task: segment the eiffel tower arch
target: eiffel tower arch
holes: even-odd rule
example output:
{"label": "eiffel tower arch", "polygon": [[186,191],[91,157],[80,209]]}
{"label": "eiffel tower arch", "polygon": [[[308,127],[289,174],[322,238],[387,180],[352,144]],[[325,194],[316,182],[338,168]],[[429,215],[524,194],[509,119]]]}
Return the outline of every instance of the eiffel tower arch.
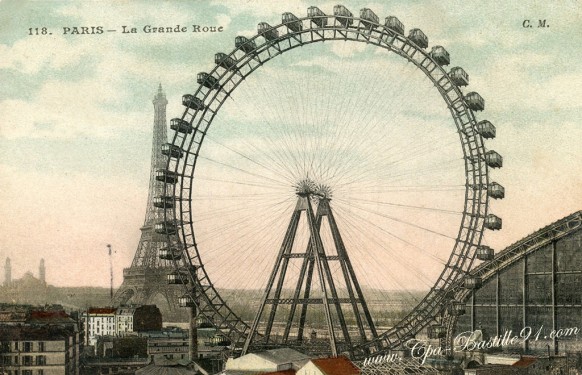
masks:
{"label": "eiffel tower arch", "polygon": [[165,318],[181,320],[186,317],[186,312],[178,308],[177,300],[181,294],[181,289],[175,285],[169,285],[167,281],[167,274],[173,271],[173,267],[168,260],[160,259],[159,254],[160,250],[169,247],[167,237],[155,232],[154,226],[157,221],[163,220],[165,210],[156,203],[156,197],[162,196],[164,191],[164,183],[156,179],[156,171],[164,169],[168,159],[164,147],[167,141],[166,106],[168,102],[160,84],[153,100],[154,110],[153,138],[149,188],[144,225],[140,228],[141,236],[131,265],[123,270],[123,283],[117,291],[113,301],[114,305],[135,304],[157,304]]}

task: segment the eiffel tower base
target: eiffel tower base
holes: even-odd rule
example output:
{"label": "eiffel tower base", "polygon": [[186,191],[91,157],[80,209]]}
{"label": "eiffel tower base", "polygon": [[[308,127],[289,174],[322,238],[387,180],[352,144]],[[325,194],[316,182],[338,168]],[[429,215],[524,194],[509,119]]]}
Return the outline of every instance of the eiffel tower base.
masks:
{"label": "eiffel tower base", "polygon": [[168,322],[188,322],[189,318],[189,314],[188,309],[180,308],[178,304],[178,299],[183,293],[183,289],[178,285],[171,285],[167,284],[167,274],[174,269],[170,267],[130,267],[123,270],[124,280],[121,286],[116,292],[114,300],[114,305],[118,306],[123,305],[145,305],[149,304],[156,305],[162,313],[163,321]]}

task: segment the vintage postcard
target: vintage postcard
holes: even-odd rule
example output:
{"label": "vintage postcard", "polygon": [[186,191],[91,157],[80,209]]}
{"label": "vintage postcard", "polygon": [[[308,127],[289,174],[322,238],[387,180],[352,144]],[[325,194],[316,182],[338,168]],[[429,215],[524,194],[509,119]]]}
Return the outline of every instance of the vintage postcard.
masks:
{"label": "vintage postcard", "polygon": [[[340,4],[324,1],[1,1],[0,6],[0,247],[0,342],[0,374],[135,372],[142,368],[190,358],[200,373],[289,370],[272,358],[288,358],[297,374],[349,366],[337,358],[353,361],[361,373],[380,373],[392,366],[495,373],[497,366],[541,366],[554,373],[582,371],[582,173],[582,4],[578,1],[344,1]],[[45,344],[25,344],[53,340],[48,333],[33,331],[44,325],[62,325],[75,343],[75,360],[50,371],[43,356],[21,358],[21,351],[44,352]],[[253,369],[236,357],[267,350],[283,350],[264,360],[273,366]],[[178,335],[183,351],[155,351],[162,335]],[[136,360],[123,371],[121,363],[129,358]]]}

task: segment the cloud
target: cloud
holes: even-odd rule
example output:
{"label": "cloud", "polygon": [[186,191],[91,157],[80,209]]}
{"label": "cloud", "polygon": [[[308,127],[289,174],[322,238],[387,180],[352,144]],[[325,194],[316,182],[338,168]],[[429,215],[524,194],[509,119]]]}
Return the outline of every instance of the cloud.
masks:
{"label": "cloud", "polygon": [[[159,3],[143,2],[132,2],[112,3],[105,6],[101,4],[93,2],[82,2],[74,4],[68,4],[57,10],[58,14],[71,18],[75,18],[80,21],[85,25],[104,25],[108,27],[134,26],[145,26],[144,22],[150,23],[153,26],[174,26],[177,24],[189,25],[196,20],[192,19],[193,12],[184,12],[181,5],[177,3],[165,2],[162,10]],[[203,16],[201,11],[200,14],[193,13],[202,20]]]}
{"label": "cloud", "polygon": [[347,42],[345,43],[333,43],[331,48],[330,48],[333,53],[340,57],[350,57],[362,52],[366,49],[367,45],[364,43]]}
{"label": "cloud", "polygon": [[67,67],[77,65],[83,56],[90,51],[90,47],[84,43],[73,43],[60,35],[56,35],[51,37],[41,38],[30,38],[20,39],[11,46],[5,45],[0,45],[0,55],[4,57],[0,61],[0,69],[12,69],[30,75],[36,74],[45,68],[52,70],[58,70]]}
{"label": "cloud", "polygon": [[118,99],[116,92],[101,81],[90,79],[77,82],[47,81],[36,95],[28,101],[22,100],[5,100],[0,103],[0,117],[4,120],[0,132],[1,137],[11,139],[23,137],[32,138],[70,138],[78,136],[101,137],[110,137],[124,128],[130,128],[143,121],[142,115],[135,113],[122,113],[108,110],[107,105]]}
{"label": "cloud", "polygon": [[511,112],[533,110],[548,110],[578,108],[582,105],[582,71],[576,68],[565,71],[556,66],[556,57],[550,54],[534,52],[526,52],[522,53],[504,54],[495,57],[482,74],[472,74],[470,87],[475,87],[483,96],[486,100],[487,106],[498,111]]}
{"label": "cloud", "polygon": [[[272,24],[276,24],[280,23],[280,18],[276,20],[277,15],[280,15],[284,12],[292,12],[298,16],[303,15],[311,4],[301,0],[292,0],[284,2],[268,2],[257,0],[242,0],[244,1],[228,2],[227,7],[230,15],[237,16],[248,14],[262,19],[256,22],[264,21]],[[211,5],[216,6],[223,6],[226,4],[222,1],[211,1]]]}

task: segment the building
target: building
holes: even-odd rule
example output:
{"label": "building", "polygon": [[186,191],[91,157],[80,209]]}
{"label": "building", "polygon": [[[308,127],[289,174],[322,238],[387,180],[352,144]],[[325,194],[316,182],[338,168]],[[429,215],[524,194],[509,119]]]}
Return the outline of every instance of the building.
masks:
{"label": "building", "polygon": [[147,358],[147,338],[135,336],[124,336],[120,337],[112,336],[98,336],[95,353],[98,358]]}
{"label": "building", "polygon": [[85,323],[85,328],[87,336],[87,345],[96,346],[98,336],[116,335],[116,315],[117,308],[107,308],[89,308],[82,316]]}
{"label": "building", "polygon": [[[178,360],[189,359],[189,331],[176,327],[167,327],[158,331],[140,332],[138,336],[147,338],[147,348],[148,357],[153,361],[161,359],[176,359]],[[224,352],[225,348],[230,344],[215,328],[197,328],[198,360],[213,359],[220,358]]]}
{"label": "building", "polygon": [[133,331],[136,332],[154,331],[162,329],[162,315],[160,309],[155,305],[144,305],[135,307],[133,319]]}
{"label": "building", "polygon": [[34,327],[26,326],[13,326],[11,327],[3,327],[0,331],[0,340],[1,344],[0,359],[4,372],[9,375],[46,375],[79,374],[79,351],[78,334],[66,328],[55,326]]}
{"label": "building", "polygon": [[174,327],[170,327],[159,331],[147,332],[140,333],[140,336],[147,338],[147,354],[151,361],[162,359],[189,359],[189,337],[188,330],[185,330]]}
{"label": "building", "polygon": [[[19,279],[12,278],[10,262],[7,263],[5,273],[6,278],[4,285],[0,288],[0,292],[2,296],[2,300],[12,304],[17,303],[22,303],[32,305],[43,305],[55,300],[54,298],[48,298],[49,286],[34,276],[32,272],[27,272]],[[53,292],[57,291],[53,287]]]}
{"label": "building", "polygon": [[144,305],[142,306],[133,306],[114,308],[89,308],[83,315],[88,335],[88,345],[95,346],[97,342],[97,338],[101,336],[123,336],[133,334],[137,332],[161,330],[162,326],[162,316],[160,310],[154,305]]}
{"label": "building", "polygon": [[389,360],[373,362],[366,364],[360,363],[361,367],[360,368],[362,375],[396,374],[434,374],[434,375],[451,373],[449,372],[442,372],[427,363],[421,363],[418,359],[409,357],[407,358],[399,356],[397,360]]}
{"label": "building", "polygon": [[481,288],[466,292],[464,299],[466,313],[459,317],[456,331],[453,338],[468,332],[482,331],[483,340],[506,335],[519,337],[513,343],[509,342],[494,349],[510,352],[541,355],[582,352],[582,333],[579,328],[582,317],[582,226],[582,211],[578,211],[529,235],[500,252],[493,260],[483,263],[469,274],[482,280]]}
{"label": "building", "polygon": [[17,325],[22,325],[26,323],[28,312],[23,310],[18,310],[14,311],[9,310],[5,311],[0,311],[0,325],[4,327],[4,326]]}
{"label": "building", "polygon": [[310,357],[304,354],[289,348],[280,348],[256,353],[251,353],[238,358],[229,358],[225,365],[225,369],[221,374],[227,375],[236,374],[249,374],[275,372],[280,372],[289,370],[294,371],[298,370],[310,361]]}
{"label": "building", "polygon": [[136,371],[134,375],[209,375],[209,373],[195,363],[188,360],[167,360],[163,361],[158,361]]}
{"label": "building", "polygon": [[133,326],[133,322],[135,311],[135,307],[121,307],[116,310],[115,319],[116,331],[118,335],[123,335],[134,331]]}
{"label": "building", "polygon": [[[189,331],[175,327],[168,327],[158,331],[142,332],[129,332],[124,335],[116,336],[97,336],[96,353],[96,358],[92,358],[86,361],[86,370],[93,374],[123,373],[144,367],[149,363],[147,371],[162,371],[166,369],[168,373],[178,371],[191,371],[193,366],[187,367],[184,363],[190,364],[189,341]],[[199,364],[209,369],[213,369],[212,374],[222,370],[222,355],[226,344],[223,336],[217,333],[216,328],[199,328],[198,342],[199,348]],[[201,367],[199,372],[204,373]]]}
{"label": "building", "polygon": [[150,363],[147,358],[141,358],[91,358],[85,359],[83,366],[83,374],[90,375],[104,375],[108,374],[127,375],[133,375],[137,370],[146,366]]}
{"label": "building", "polygon": [[477,366],[473,368],[468,368],[464,370],[464,375],[534,375],[557,374],[573,374],[574,365],[568,363],[566,356],[553,356],[549,357],[539,356],[518,356],[513,358],[505,356],[489,356],[488,360],[486,364]]}
{"label": "building", "polygon": [[[364,373],[359,368],[346,357],[342,356],[336,357],[311,359],[306,355],[289,348],[281,348],[255,353],[251,353],[235,359],[229,359],[226,364],[224,371],[219,374],[224,375],[328,375],[359,375]],[[369,372],[369,374],[392,373],[401,373],[399,372]]]}
{"label": "building", "polygon": [[116,328],[116,334],[120,336],[136,332],[153,331],[162,330],[162,316],[160,310],[154,305],[144,305],[142,306],[131,306],[127,307],[123,306],[118,308],[115,314]]}
{"label": "building", "polygon": [[124,336],[97,336],[97,341],[95,347],[95,356],[85,357],[83,369],[84,374],[89,375],[112,374],[133,374],[136,370],[148,365],[150,362],[147,355],[147,339],[133,335],[126,335]]}
{"label": "building", "polygon": [[349,359],[343,356],[313,359],[308,362],[295,373],[298,375],[360,375],[361,373],[360,369],[353,364]]}
{"label": "building", "polygon": [[82,348],[82,331],[78,322],[62,310],[58,309],[35,310],[21,306],[11,306],[0,313],[0,367],[6,375],[16,375],[79,374],[80,354]]}

